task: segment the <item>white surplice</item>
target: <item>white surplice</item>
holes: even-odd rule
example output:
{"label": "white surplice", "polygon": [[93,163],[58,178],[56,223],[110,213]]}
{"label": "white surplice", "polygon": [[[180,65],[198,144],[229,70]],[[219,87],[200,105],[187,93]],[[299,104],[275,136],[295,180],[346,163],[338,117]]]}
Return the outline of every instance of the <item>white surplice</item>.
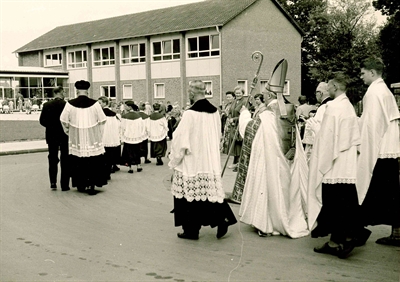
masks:
{"label": "white surplice", "polygon": [[371,83],[363,99],[363,112],[359,122],[361,134],[361,143],[358,149],[360,153],[358,157],[357,183],[356,187],[359,195],[359,203],[361,204],[365,198],[371,181],[373,170],[378,158],[396,158],[400,157],[400,147],[399,124],[400,114],[394,96],[388,88],[382,78],[379,78]]}
{"label": "white surplice", "polygon": [[220,116],[218,112],[210,113],[194,111],[189,109],[184,112],[181,120],[177,128],[173,133],[173,138],[171,143],[171,147],[169,167],[174,169],[174,177],[171,189],[172,194],[178,199],[185,198],[188,202],[197,201],[206,201],[222,203],[225,197],[225,193],[222,186],[220,152],[219,148],[220,144],[221,126]]}
{"label": "white surplice", "polygon": [[[304,201],[302,201],[301,183],[301,178],[298,174],[301,164],[296,162],[297,158],[295,157],[296,166],[293,166],[293,171],[296,176],[295,182],[291,186],[291,168],[281,149],[278,125],[276,115],[271,110],[267,110],[259,115],[261,122],[260,126],[254,138],[246,180],[239,214],[242,222],[253,226],[264,233],[279,234],[286,235],[292,238],[297,238],[309,235],[304,208]],[[240,127],[243,128],[248,120],[245,110],[240,114],[239,123]]]}
{"label": "white surplice", "polygon": [[316,221],[322,206],[322,183],[331,184],[356,184],[357,156],[357,147],[360,143],[360,135],[357,118],[354,109],[346,95],[342,94],[327,104],[326,108],[320,129],[316,136],[310,161],[309,168],[308,201],[307,200],[308,210],[308,223],[311,231],[316,227]]}

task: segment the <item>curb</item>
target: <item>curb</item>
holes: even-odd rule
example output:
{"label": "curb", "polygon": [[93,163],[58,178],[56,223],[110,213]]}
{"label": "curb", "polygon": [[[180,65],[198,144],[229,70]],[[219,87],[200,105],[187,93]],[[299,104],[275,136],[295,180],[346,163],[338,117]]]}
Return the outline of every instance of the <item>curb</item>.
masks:
{"label": "curb", "polygon": [[38,148],[36,149],[26,149],[20,150],[8,151],[0,152],[0,156],[13,155],[22,154],[35,153],[42,152],[46,152],[49,150],[46,148]]}

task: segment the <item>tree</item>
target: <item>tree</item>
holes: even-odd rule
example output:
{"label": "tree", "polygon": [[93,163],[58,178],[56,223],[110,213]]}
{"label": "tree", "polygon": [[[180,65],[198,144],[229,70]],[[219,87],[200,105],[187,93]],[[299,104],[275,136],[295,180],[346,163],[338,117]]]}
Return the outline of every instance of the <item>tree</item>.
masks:
{"label": "tree", "polygon": [[389,17],[387,23],[381,30],[379,35],[379,39],[378,43],[380,47],[382,55],[382,59],[385,65],[385,81],[390,87],[390,84],[400,82],[400,23],[400,12],[397,13]]}
{"label": "tree", "polygon": [[396,14],[396,12],[400,10],[400,1],[396,0],[375,0],[374,2],[373,0],[373,5],[377,10],[381,10],[382,14],[385,15],[392,15]]}
{"label": "tree", "polygon": [[314,94],[316,83],[310,79],[309,72],[309,68],[312,61],[312,56],[316,51],[315,36],[316,30],[319,28],[310,20],[314,15],[323,12],[327,6],[327,0],[278,0],[287,12],[292,16],[302,29],[304,33],[302,44],[302,56],[301,60],[302,78],[301,77],[302,85],[302,95],[309,96]]}
{"label": "tree", "polygon": [[315,43],[317,47],[317,51],[313,56],[313,64],[310,68],[310,78],[319,81],[326,81],[332,72],[341,71],[347,74],[351,80],[350,84],[353,89],[354,97],[350,97],[354,103],[360,98],[365,89],[363,83],[359,77],[359,65],[367,56],[374,55],[380,55],[380,50],[376,44],[377,40],[378,32],[375,27],[377,21],[369,17],[373,11],[370,3],[364,0],[331,0],[329,5],[325,12],[314,16],[313,20],[318,27]]}

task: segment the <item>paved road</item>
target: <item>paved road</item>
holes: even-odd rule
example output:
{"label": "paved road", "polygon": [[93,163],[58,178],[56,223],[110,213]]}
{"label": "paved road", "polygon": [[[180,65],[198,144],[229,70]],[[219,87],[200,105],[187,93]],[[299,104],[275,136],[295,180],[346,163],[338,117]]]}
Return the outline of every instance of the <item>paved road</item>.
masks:
{"label": "paved road", "polygon": [[[173,226],[173,215],[169,213],[172,208],[172,198],[168,189],[171,172],[166,165],[159,167],[154,163],[145,165],[141,173],[128,174],[125,167],[113,175],[110,184],[99,189],[100,193],[94,196],[79,193],[74,189],[68,192],[50,191],[47,175],[47,153],[33,153],[28,154],[0,156],[0,240],[0,281],[193,281],[399,281],[400,248],[381,246],[374,243],[376,239],[389,233],[390,228],[386,226],[372,227],[373,233],[366,246],[356,249],[348,259],[342,260],[332,256],[317,254],[312,251],[313,246],[324,243],[325,238],[313,239],[307,237],[295,240],[280,236],[260,238],[249,225],[237,224],[230,228],[228,235],[219,240],[215,238],[216,230],[208,227],[202,228],[199,241],[188,241],[177,238],[175,234],[181,230]],[[229,169],[224,175],[225,191],[230,191],[236,175]],[[231,205],[237,216],[239,205]]]}

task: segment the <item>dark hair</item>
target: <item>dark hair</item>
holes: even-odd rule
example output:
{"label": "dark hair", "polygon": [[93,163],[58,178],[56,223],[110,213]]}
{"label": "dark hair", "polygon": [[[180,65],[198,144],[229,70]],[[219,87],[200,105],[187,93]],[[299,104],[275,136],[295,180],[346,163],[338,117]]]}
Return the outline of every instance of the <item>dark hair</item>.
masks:
{"label": "dark hair", "polygon": [[227,91],[225,94],[226,96],[229,95],[233,96],[235,99],[236,96],[234,92],[232,91]]}
{"label": "dark hair", "polygon": [[342,87],[338,87],[343,91],[345,91],[346,90],[348,85],[350,81],[348,76],[342,72],[335,72],[330,76],[329,80],[333,80],[334,81]]}
{"label": "dark hair", "polygon": [[135,104],[131,104],[131,107],[133,111],[139,111],[139,107]]}
{"label": "dark hair", "polygon": [[55,87],[53,90],[53,93],[54,95],[63,94],[64,88],[61,86],[57,86],[59,87]]}
{"label": "dark hair", "polygon": [[262,103],[264,103],[264,95],[260,93],[257,93],[254,97],[254,99],[259,98]]}
{"label": "dark hair", "polygon": [[156,111],[160,110],[160,104],[158,103],[154,103],[153,105],[153,109]]}
{"label": "dark hair", "polygon": [[97,99],[100,101],[101,101],[107,105],[109,104],[109,99],[105,96],[101,96]]}
{"label": "dark hair", "polygon": [[383,60],[377,57],[370,57],[366,59],[361,63],[360,68],[363,68],[367,70],[374,70],[379,74],[381,75],[383,73],[384,69],[384,65]]}

